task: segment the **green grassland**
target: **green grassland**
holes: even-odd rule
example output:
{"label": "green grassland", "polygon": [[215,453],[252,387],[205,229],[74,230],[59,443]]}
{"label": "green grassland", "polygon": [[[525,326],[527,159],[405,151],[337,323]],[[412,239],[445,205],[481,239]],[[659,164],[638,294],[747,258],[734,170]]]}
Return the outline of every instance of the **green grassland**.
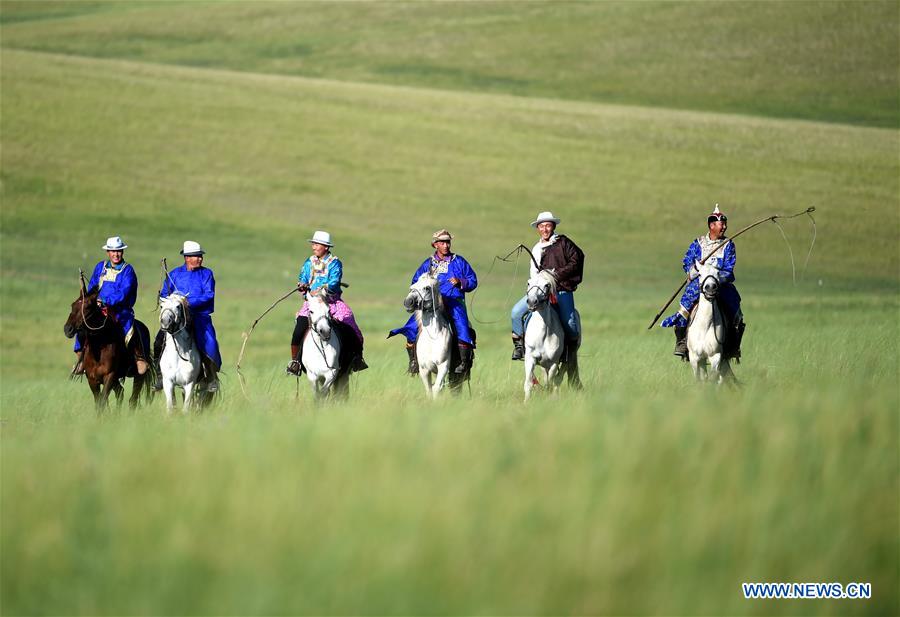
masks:
{"label": "green grassland", "polygon": [[900,52],[896,35],[900,9],[895,1],[854,2],[517,2],[384,2],[362,3],[241,2],[55,2],[36,10],[34,2],[3,2],[4,45],[21,49],[302,76],[556,98],[804,118],[893,127],[900,125],[900,96],[895,62]]}
{"label": "green grassland", "polygon": [[[897,614],[900,506],[898,319],[900,308],[897,5],[893,3],[625,4],[10,3],[2,2],[1,102],[0,343],[0,610],[5,614],[534,614]],[[95,265],[106,236],[122,234],[141,283],[136,314],[154,328],[160,257],[176,266],[182,240],[199,240],[217,279],[216,325],[225,362],[224,399],[204,414],[165,419],[161,397],[145,408],[95,415],[86,385],[63,380],[73,356],[61,328],[77,290],[77,269]],[[739,238],[737,275],[748,326],[737,390],[698,387],[671,354],[671,332],[645,327],[679,281],[680,256],[716,201],[729,214],[732,231],[770,214],[817,206],[815,247],[801,274],[813,228],[806,217],[783,222],[798,266],[795,285],[787,245],[771,223]],[[522,405],[522,365],[509,363],[508,308],[521,291],[526,264],[496,263],[493,257],[535,237],[527,222],[549,208],[587,254],[586,278],[576,297],[586,331],[581,363],[586,389]],[[313,230],[332,232],[351,287],[345,293],[367,337],[368,370],[353,378],[351,402],[316,408],[306,385],[282,376],[297,301],[283,302],[256,328],[244,354],[245,395],[233,367],[249,323],[293,285]],[[419,381],[406,378],[402,342],[383,337],[406,317],[401,304],[411,272],[428,253],[430,233],[443,226],[455,232],[454,249],[474,264],[482,284],[468,303],[480,336],[471,394],[427,404]],[[872,582],[872,600],[744,601],[739,588],[744,581]],[[722,58],[698,72],[698,55],[716,50]],[[594,36],[604,45],[580,53]]]}

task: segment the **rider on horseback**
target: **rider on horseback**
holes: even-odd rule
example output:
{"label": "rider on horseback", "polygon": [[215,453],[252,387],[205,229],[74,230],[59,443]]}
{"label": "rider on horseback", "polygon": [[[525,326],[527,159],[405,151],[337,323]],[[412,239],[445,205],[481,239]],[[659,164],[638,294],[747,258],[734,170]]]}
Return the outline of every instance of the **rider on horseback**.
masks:
{"label": "rider on horseback", "polygon": [[[465,374],[472,364],[475,341],[467,314],[464,295],[477,287],[477,277],[471,266],[462,256],[452,253],[450,249],[453,237],[445,228],[433,233],[432,243],[435,253],[423,261],[412,277],[412,284],[416,283],[423,274],[431,272],[438,280],[440,285],[440,292],[448,318],[453,322],[458,342],[460,357],[459,365],[454,368],[456,374]],[[418,375],[419,369],[416,355],[415,346],[418,335],[418,325],[413,315],[403,327],[391,331],[388,337],[402,333],[407,337],[407,349],[409,360],[408,371],[410,375]]]}
{"label": "rider on horseback", "polygon": [[[176,292],[186,297],[190,309],[194,338],[201,352],[201,362],[208,392],[218,392],[219,384],[216,374],[220,370],[222,361],[211,315],[214,311],[215,281],[213,271],[203,266],[204,252],[198,242],[186,240],[180,253],[184,258],[184,264],[168,273],[161,290],[160,297],[164,298]],[[162,390],[162,380],[158,367],[165,341],[165,333],[161,328],[155,337],[154,348],[154,358],[157,368],[158,377],[153,389]]]}
{"label": "rider on horseback", "polygon": [[[537,273],[535,262],[544,270],[551,272],[557,280],[557,302],[556,307],[566,335],[566,362],[575,362],[580,338],[579,326],[575,311],[574,292],[582,281],[584,260],[584,253],[570,238],[555,232],[556,227],[561,221],[550,212],[546,211],[539,214],[531,226],[537,229],[540,239],[532,249],[533,260],[530,264],[530,277],[534,277]],[[525,351],[524,344],[524,318],[528,311],[527,296],[523,296],[514,306],[511,312],[512,340],[514,348],[511,360],[523,360]]]}
{"label": "rider on horseback", "polygon": [[730,332],[726,339],[726,357],[740,359],[740,343],[745,327],[740,306],[741,298],[733,284],[736,255],[734,244],[727,238],[727,216],[721,212],[717,203],[714,210],[708,217],[708,234],[695,239],[688,248],[683,259],[683,269],[689,281],[681,298],[679,311],[663,320],[661,327],[674,327],[676,342],[673,354],[687,360],[687,330],[692,310],[696,306],[700,293],[700,288],[695,261],[699,261],[716,251],[713,257],[719,270],[718,278],[720,283],[719,298],[726,313],[726,317]]}
{"label": "rider on horseback", "polygon": [[[304,262],[298,277],[298,288],[301,293],[311,292],[320,294],[328,305],[332,318],[350,328],[356,336],[343,337],[342,342],[348,349],[347,354],[350,359],[349,370],[354,371],[361,371],[369,368],[363,358],[364,338],[350,308],[341,298],[342,263],[331,251],[332,245],[330,233],[317,230],[309,240],[313,254]],[[305,301],[297,316],[291,343],[291,361],[285,370],[289,373],[298,376],[303,373],[302,358],[302,347],[304,338],[309,326],[309,303]]]}
{"label": "rider on horseback", "polygon": [[[102,248],[107,252],[107,259],[99,262],[94,269],[87,288],[88,295],[99,289],[97,304],[104,306],[107,312],[112,312],[121,328],[126,348],[133,353],[138,373],[143,375],[148,367],[149,334],[141,327],[135,327],[134,306],[137,297],[138,283],[133,267],[124,261],[124,250],[127,246],[120,237],[110,237]],[[80,336],[76,334],[74,348],[76,355],[76,363],[71,372],[72,376],[83,374],[83,342]]]}

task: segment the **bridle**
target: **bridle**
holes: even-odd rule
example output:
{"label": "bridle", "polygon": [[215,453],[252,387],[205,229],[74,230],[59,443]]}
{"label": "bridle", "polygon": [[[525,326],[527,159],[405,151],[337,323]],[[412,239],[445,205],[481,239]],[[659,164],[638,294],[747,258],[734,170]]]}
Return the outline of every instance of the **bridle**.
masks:
{"label": "bridle", "polygon": [[[410,294],[415,293],[419,300],[419,304],[420,308],[416,309],[424,312],[430,312],[437,319],[439,304],[436,297],[435,289],[438,285],[438,280],[431,274],[432,278],[434,279],[434,283],[430,284],[423,291],[414,287],[410,287]],[[431,340],[437,340],[437,336],[431,334],[422,324],[422,329]]]}
{"label": "bridle", "polygon": [[[719,280],[715,274],[708,274],[700,280],[700,290],[705,299],[712,305],[713,317],[713,333],[717,343],[722,346],[723,341],[719,339],[718,333],[715,327],[716,314],[720,313],[718,305],[717,298],[720,287]],[[705,289],[706,287],[705,282],[710,279],[713,279],[714,284],[710,293],[707,293]],[[692,326],[696,312],[696,310],[691,316],[688,326]]]}
{"label": "bridle", "polygon": [[[330,369],[335,369],[336,367],[329,364],[325,353],[324,346],[325,340],[319,332],[317,326],[323,319],[329,324],[331,333],[328,340],[335,335],[332,318],[326,304],[326,311],[317,317],[314,321],[310,321],[309,334],[312,338],[314,345],[321,355],[326,366]],[[312,336],[314,331],[316,336]],[[335,359],[339,362],[339,358]]]}
{"label": "bridle", "polygon": [[[181,310],[181,319],[179,319],[179,314],[176,309],[166,306],[160,309],[160,329],[170,335],[175,346],[176,353],[183,362],[190,362],[190,350],[193,345],[192,337],[188,337],[192,345],[185,352],[187,356],[182,355],[182,351],[178,346],[178,340],[175,336],[188,328],[188,319],[183,304],[179,303],[179,307]],[[162,325],[162,318],[167,313],[173,314],[175,324],[181,324],[174,332],[171,328],[171,321],[169,326]]]}
{"label": "bridle", "polygon": [[[526,290],[526,302],[529,312],[533,312],[539,308],[543,304],[548,302],[550,297],[550,284],[549,282],[542,285],[530,285]],[[533,289],[538,291],[537,298],[533,307],[531,304],[529,295]]]}
{"label": "bridle", "polygon": [[[720,284],[716,275],[712,274],[708,274],[700,281],[700,291],[708,301],[712,302],[718,295]],[[706,280],[713,279],[714,284],[710,293],[706,293]]]}
{"label": "bridle", "polygon": [[98,331],[103,329],[106,325],[109,316],[108,311],[103,311],[104,315],[103,323],[98,327],[93,327],[88,324],[84,306],[85,305],[86,297],[84,290],[82,288],[81,292],[80,299],[81,304],[80,309],[82,320],[84,327],[92,331]]}

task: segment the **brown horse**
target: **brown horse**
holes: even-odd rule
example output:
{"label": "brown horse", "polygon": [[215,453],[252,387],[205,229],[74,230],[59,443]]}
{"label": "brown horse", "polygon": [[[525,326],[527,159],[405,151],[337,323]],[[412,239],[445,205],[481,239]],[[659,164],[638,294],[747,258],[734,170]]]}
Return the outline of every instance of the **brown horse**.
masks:
{"label": "brown horse", "polygon": [[[81,335],[83,346],[83,367],[98,410],[107,408],[110,393],[114,392],[119,403],[123,398],[124,390],[120,381],[129,375],[134,377],[132,394],[129,400],[130,407],[134,408],[138,402],[147,377],[151,373],[139,374],[133,354],[126,348],[119,325],[112,311],[99,307],[97,301],[99,290],[88,294],[83,286],[80,295],[71,305],[71,312],[64,326],[64,332],[67,338],[73,338],[77,333]],[[135,320],[135,329],[146,326]],[[147,398],[151,394],[147,383]],[[134,337],[140,337],[139,333],[135,332]]]}

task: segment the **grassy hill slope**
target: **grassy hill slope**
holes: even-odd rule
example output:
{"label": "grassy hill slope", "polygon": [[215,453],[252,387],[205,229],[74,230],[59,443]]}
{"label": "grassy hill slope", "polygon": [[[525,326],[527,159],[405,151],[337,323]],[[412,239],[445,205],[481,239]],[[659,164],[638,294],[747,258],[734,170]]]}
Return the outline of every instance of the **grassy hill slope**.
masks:
{"label": "grassy hill slope", "polygon": [[[0,265],[0,504],[0,598],[7,614],[437,613],[897,614],[898,605],[898,323],[898,134],[892,129],[396,86],[19,51],[2,49]],[[122,234],[141,282],[136,314],[151,325],[161,256],[175,266],[183,239],[200,240],[218,279],[215,323],[225,359],[224,400],[208,413],[166,420],[159,399],[144,409],[94,416],[86,385],[63,381],[72,356],[61,327],[77,289],[77,268],[96,264],[107,235]],[[733,231],[766,215],[817,206],[817,240],[806,275],[793,286],[786,246],[770,224],[739,239],[737,277],[749,325],[739,390],[700,388],[671,356],[671,334],[645,325],[680,280],[680,257],[715,201],[729,214]],[[521,365],[509,363],[507,309],[520,290],[525,263],[492,265],[493,257],[535,237],[527,222],[551,208],[587,254],[586,279],[577,294],[586,334],[580,363],[587,388],[521,406]],[[319,408],[282,373],[296,302],[283,302],[256,329],[245,356],[246,399],[233,372],[242,332],[274,299],[289,289],[316,228],[331,230],[346,268],[347,296],[367,337],[368,370],[354,379],[351,402]],[[482,285],[469,305],[480,333],[472,395],[425,406],[419,382],[405,378],[402,343],[382,336],[406,317],[400,304],[412,269],[428,254],[430,233],[444,226],[458,235],[453,247],[475,265]],[[741,581],[871,581],[870,600],[745,601]],[[96,5],[85,16],[41,20],[47,30],[126,15],[203,14],[205,5]],[[800,266],[812,236],[808,219],[783,223]],[[4,46],[11,31],[39,25],[25,20],[4,25]]]}
{"label": "grassy hill slope", "polygon": [[383,2],[369,3],[263,2],[66,3],[2,2],[3,46],[42,51],[371,82],[687,109],[721,111],[897,127],[900,107],[900,78],[898,74],[900,10],[896,2],[865,1],[861,2],[692,2],[548,2],[526,3]]}

